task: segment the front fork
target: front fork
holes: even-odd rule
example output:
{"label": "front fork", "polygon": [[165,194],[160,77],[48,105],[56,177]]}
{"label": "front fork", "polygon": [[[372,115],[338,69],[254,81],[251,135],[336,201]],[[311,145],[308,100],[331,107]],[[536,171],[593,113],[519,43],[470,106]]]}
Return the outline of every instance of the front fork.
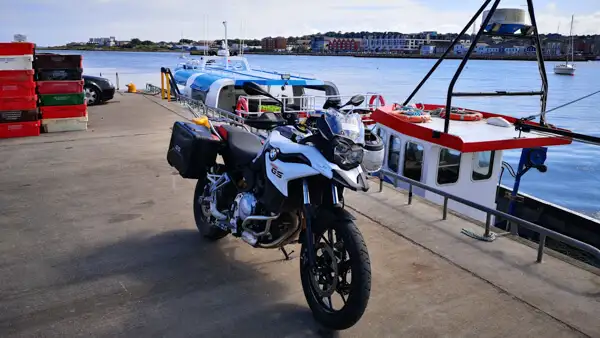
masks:
{"label": "front fork", "polygon": [[[314,208],[311,208],[310,197],[309,189],[307,180],[305,178],[303,181],[303,197],[304,211],[306,226],[305,233],[306,237],[306,241],[308,252],[308,260],[310,268],[314,267],[316,262],[316,253],[314,249],[314,237],[312,229],[312,221],[314,218],[312,212]],[[339,202],[339,197],[337,187],[333,182],[331,185],[332,201],[333,205],[337,205]]]}

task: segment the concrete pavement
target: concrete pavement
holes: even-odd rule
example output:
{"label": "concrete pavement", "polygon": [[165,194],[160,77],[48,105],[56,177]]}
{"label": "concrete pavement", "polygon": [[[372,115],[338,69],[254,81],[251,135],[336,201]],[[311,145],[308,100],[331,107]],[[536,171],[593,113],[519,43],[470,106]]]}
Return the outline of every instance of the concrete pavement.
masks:
{"label": "concrete pavement", "polygon": [[[254,249],[241,241],[228,237],[216,243],[203,242],[195,228],[191,206],[194,182],[180,178],[165,160],[172,122],[180,118],[149,98],[130,94],[116,97],[115,102],[90,108],[90,130],[24,139],[0,140],[0,336],[63,336],[280,337],[336,336],[347,337],[572,337],[596,335],[598,323],[591,319],[596,311],[573,325],[561,311],[550,313],[519,297],[519,292],[512,293],[489,281],[487,275],[461,266],[464,262],[442,251],[436,242],[420,243],[412,229],[422,222],[425,233],[434,234],[430,224],[411,216],[410,211],[364,196],[363,209],[357,206],[358,196],[350,194],[348,199],[367,242],[372,263],[373,283],[370,303],[362,320],[354,328],[338,333],[327,332],[315,325],[302,292],[299,277],[299,260],[285,261],[279,251]],[[388,216],[407,226],[396,229],[387,225]],[[495,264],[486,254],[476,258]],[[521,280],[518,274],[512,285],[518,289]],[[598,279],[586,274],[582,278],[597,283]],[[581,308],[584,314],[599,308]],[[598,294],[586,296],[595,301]],[[369,209],[374,205],[387,210]]]}

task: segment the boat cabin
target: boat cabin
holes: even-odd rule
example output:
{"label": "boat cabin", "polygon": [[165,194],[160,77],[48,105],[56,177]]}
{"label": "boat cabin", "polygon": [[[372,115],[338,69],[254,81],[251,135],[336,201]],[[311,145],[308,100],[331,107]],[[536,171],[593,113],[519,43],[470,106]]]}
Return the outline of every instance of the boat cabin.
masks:
{"label": "boat cabin", "polygon": [[[376,122],[374,130],[384,141],[386,151],[383,170],[397,174],[496,210],[496,191],[502,166],[503,152],[512,149],[523,149],[567,144],[572,143],[570,139],[544,135],[533,132],[521,133],[515,129],[513,124],[516,119],[512,117],[459,108],[451,113],[448,133],[444,133],[444,105],[419,104],[409,107],[402,107],[398,105],[380,107],[373,112],[370,118]],[[486,221],[486,214],[480,211],[456,202],[448,200],[448,208],[459,213],[480,221]],[[413,193],[438,204],[443,204],[444,197],[418,187],[414,186]],[[409,184],[395,178],[391,175],[386,175],[385,180],[402,189],[409,190]]]}
{"label": "boat cabin", "polygon": [[[339,92],[336,86],[331,82],[320,80],[311,76],[271,71],[251,68],[246,58],[241,57],[205,56],[198,59],[191,59],[179,64],[173,73],[173,77],[183,95],[187,97],[204,102],[207,106],[221,109],[231,112],[235,111],[240,97],[246,95],[242,88],[243,84],[248,81],[254,82],[276,97],[287,97],[286,104],[291,107],[295,106],[299,107],[303,104],[301,98],[312,93],[319,93],[325,96],[338,96]],[[253,110],[258,107],[249,107]],[[266,100],[263,104],[269,104]]]}

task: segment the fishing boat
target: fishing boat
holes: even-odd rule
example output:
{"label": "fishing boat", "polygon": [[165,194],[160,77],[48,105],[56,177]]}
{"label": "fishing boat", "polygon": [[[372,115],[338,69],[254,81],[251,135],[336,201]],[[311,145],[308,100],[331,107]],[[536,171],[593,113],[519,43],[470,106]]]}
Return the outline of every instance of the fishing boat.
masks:
{"label": "fishing boat", "polygon": [[[511,234],[538,241],[543,240],[535,228],[518,226],[516,222],[495,218],[492,214],[498,211],[600,248],[599,221],[576,212],[519,192],[520,181],[529,170],[536,170],[542,173],[547,171],[546,158],[551,147],[567,145],[579,141],[600,145],[600,138],[576,133],[549,125],[546,113],[546,102],[548,95],[548,84],[536,26],[525,26],[515,33],[521,38],[531,38],[536,44],[542,90],[525,91],[457,92],[453,88],[473,51],[473,47],[465,55],[449,85],[447,101],[443,104],[435,103],[411,103],[412,99],[450,52],[459,39],[471,26],[490,1],[487,1],[448,48],[404,102],[386,105],[376,109],[370,116],[375,123],[373,129],[385,142],[385,159],[382,169],[376,174],[397,189],[408,191],[409,203],[414,194],[436,204],[443,205],[444,211],[450,210],[461,216],[478,221],[486,225],[484,234],[465,229],[464,234],[484,241],[493,241],[496,235],[489,229],[494,226]],[[453,106],[451,101],[455,97],[495,97],[500,96],[541,96],[541,112],[526,118],[517,118],[508,114],[493,113]],[[474,46],[482,35],[495,36],[508,36],[506,32],[498,28],[498,23],[490,22],[497,0],[489,14],[485,18],[473,42]],[[514,168],[502,160],[508,150],[521,150],[521,156],[518,167]],[[510,173],[514,178],[514,186],[510,188],[500,184],[504,173]],[[557,246],[552,248],[572,255],[577,249]],[[532,23],[536,22],[532,2],[528,4]],[[592,259],[591,263],[600,267],[600,260]]]}
{"label": "fishing boat", "polygon": [[[558,75],[574,75],[575,71],[574,58],[574,41],[572,33],[573,26],[574,16],[572,16],[570,30],[570,53],[567,53],[566,63],[556,64],[554,68],[554,73]],[[571,57],[571,63],[569,63],[569,54]]]}

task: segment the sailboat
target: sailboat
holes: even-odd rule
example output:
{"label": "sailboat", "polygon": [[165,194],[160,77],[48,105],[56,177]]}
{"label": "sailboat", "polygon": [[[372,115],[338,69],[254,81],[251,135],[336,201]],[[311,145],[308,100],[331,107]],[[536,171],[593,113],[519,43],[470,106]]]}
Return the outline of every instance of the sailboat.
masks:
{"label": "sailboat", "polygon": [[570,32],[571,45],[570,46],[571,63],[569,63],[569,53],[567,53],[567,59],[565,63],[555,65],[554,69],[554,73],[560,75],[574,75],[575,70],[574,61],[574,45],[572,33],[573,27],[573,22],[574,16],[572,16]]}

